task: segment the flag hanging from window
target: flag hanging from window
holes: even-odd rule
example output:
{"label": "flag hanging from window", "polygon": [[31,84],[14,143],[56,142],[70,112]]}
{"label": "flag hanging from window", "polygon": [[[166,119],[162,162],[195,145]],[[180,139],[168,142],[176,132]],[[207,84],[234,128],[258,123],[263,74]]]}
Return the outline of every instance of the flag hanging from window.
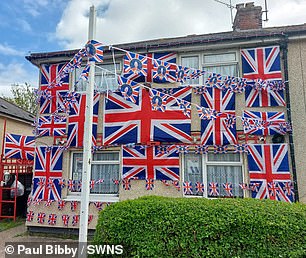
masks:
{"label": "flag hanging from window", "polygon": [[62,136],[66,134],[66,117],[64,116],[40,116],[38,120],[37,133],[38,136]]}
{"label": "flag hanging from window", "polygon": [[125,99],[120,92],[114,92],[109,94],[105,104],[103,131],[103,140],[104,144],[118,144],[139,143],[146,144],[151,141],[170,142],[176,142],[191,143],[191,138],[190,134],[191,126],[191,119],[185,116],[175,98],[179,98],[189,102],[191,101],[191,87],[182,87],[173,89],[173,98],[167,98],[165,105],[165,112],[163,112],[152,110],[149,92],[145,89],[141,89],[139,92],[139,97],[135,103]]}
{"label": "flag hanging from window", "polygon": [[158,148],[154,146],[151,146],[147,148],[141,148],[141,146],[130,147],[122,146],[123,168],[123,179],[129,179],[137,177],[139,179],[171,180],[175,180],[175,181],[180,179],[179,172],[179,155],[176,151],[176,146],[170,146],[167,153],[163,153],[159,152]]}
{"label": "flag hanging from window", "polygon": [[[280,61],[280,50],[279,46],[269,46],[269,47],[246,49],[241,50],[242,63],[243,77],[248,79],[249,81],[253,81],[257,79],[260,79],[268,81],[281,81],[282,77]],[[279,106],[285,106],[284,94],[284,90],[275,90],[268,85],[264,85],[264,87],[256,87],[255,83],[250,83],[254,85],[246,86],[245,98],[247,107],[256,107]]]}
{"label": "flag hanging from window", "polygon": [[4,158],[9,158],[27,160],[33,160],[34,158],[35,141],[35,137],[33,136],[26,136],[14,134],[6,133],[5,137],[4,148]]}
{"label": "flag hanging from window", "polygon": [[289,186],[292,184],[291,179],[289,167],[288,152],[288,148],[287,144],[250,144],[248,148],[249,152],[248,157],[248,163],[250,179],[250,185],[257,186],[252,188],[252,197],[259,199],[268,199],[284,201],[289,202],[293,202],[294,198],[293,192]]}

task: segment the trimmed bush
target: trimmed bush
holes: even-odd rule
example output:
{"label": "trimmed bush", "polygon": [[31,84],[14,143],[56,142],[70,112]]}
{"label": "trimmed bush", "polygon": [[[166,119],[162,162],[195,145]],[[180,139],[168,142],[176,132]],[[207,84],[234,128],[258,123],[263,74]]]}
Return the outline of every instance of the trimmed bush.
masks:
{"label": "trimmed bush", "polygon": [[306,257],[306,206],[301,204],[291,204],[267,200],[243,199],[220,199],[212,200],[200,198],[171,198],[150,196],[133,200],[123,201],[112,205],[100,212],[94,239],[94,244],[121,244],[124,248],[124,257]]}

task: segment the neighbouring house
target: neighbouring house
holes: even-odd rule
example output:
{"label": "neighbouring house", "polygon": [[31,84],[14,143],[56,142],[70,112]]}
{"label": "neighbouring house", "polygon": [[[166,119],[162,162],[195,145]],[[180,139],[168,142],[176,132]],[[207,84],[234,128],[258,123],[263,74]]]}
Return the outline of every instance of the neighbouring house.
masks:
{"label": "neighbouring house", "polygon": [[[306,57],[306,24],[266,28],[262,27],[262,8],[251,3],[237,5],[237,12],[232,31],[217,33],[151,40],[117,45],[109,49],[104,47],[103,62],[97,62],[95,70],[95,92],[93,112],[93,155],[90,188],[89,228],[94,230],[99,210],[112,203],[145,195],[158,195],[180,197],[227,198],[240,198],[251,197],[261,199],[267,198],[289,202],[298,201],[306,203],[306,177],[304,171],[306,159],[303,149],[306,139],[303,135],[306,129],[305,74],[304,68]],[[32,196],[29,201],[27,225],[30,230],[41,231],[55,229],[77,229],[79,225],[80,191],[82,184],[82,156],[86,81],[88,73],[85,53],[92,53],[87,49],[42,53],[32,53],[25,58],[40,69],[40,106],[37,132],[36,159],[34,172]],[[93,55],[98,59],[102,56],[99,48]],[[99,42],[92,42],[91,47],[99,46]],[[64,72],[73,70],[68,76]],[[82,64],[78,68],[73,64]]]}
{"label": "neighbouring house", "polygon": [[[7,148],[12,147],[10,152],[5,153],[4,148],[6,133],[13,137],[17,136],[16,140],[20,142],[20,146],[25,143],[20,137],[24,137],[25,140],[27,136],[32,136],[34,141],[33,130],[33,126],[32,126],[35,116],[12,103],[0,97],[0,130],[1,140],[0,149],[1,153],[0,172],[0,179],[1,183],[0,188],[0,219],[5,218],[15,218],[17,215],[22,216],[26,216],[26,208],[28,196],[31,191],[33,161],[10,158],[10,156],[18,156],[18,150],[11,146],[15,143],[13,143]],[[16,174],[19,182],[25,187],[24,194],[16,199],[10,197],[10,187],[13,188],[12,184],[15,178]],[[9,174],[9,175],[7,184],[4,184],[4,174]],[[26,148],[25,144],[23,148]]]}

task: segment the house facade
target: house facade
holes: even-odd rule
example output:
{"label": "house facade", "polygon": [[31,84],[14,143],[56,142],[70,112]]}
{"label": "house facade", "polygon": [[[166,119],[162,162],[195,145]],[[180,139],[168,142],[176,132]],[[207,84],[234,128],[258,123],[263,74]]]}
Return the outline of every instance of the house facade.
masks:
{"label": "house facade", "polygon": [[[158,195],[175,197],[222,198],[269,198],[274,200],[306,202],[305,177],[303,173],[305,159],[302,148],[306,140],[303,134],[305,116],[304,53],[306,46],[306,24],[262,29],[261,8],[250,4],[237,6],[237,13],[232,31],[228,32],[162,39],[117,45],[110,48],[104,47],[103,62],[95,65],[95,81],[92,175],[90,183],[89,228],[94,230],[99,210],[115,202],[147,195]],[[86,57],[80,68],[73,67],[69,75],[61,76],[66,63],[79,60],[79,50],[44,53],[33,53],[25,58],[40,69],[40,107],[37,134],[36,155],[32,195],[29,201],[27,225],[30,229],[58,228],[77,229],[79,225],[80,191],[82,184],[82,156],[86,78]]]}

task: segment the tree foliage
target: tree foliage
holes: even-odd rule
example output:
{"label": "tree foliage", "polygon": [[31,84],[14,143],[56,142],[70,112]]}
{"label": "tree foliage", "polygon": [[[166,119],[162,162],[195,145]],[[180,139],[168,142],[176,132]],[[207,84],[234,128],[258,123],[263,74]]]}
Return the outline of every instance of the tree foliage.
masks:
{"label": "tree foliage", "polygon": [[24,85],[20,84],[16,84],[12,85],[11,90],[13,97],[2,96],[2,98],[3,98],[8,101],[15,104],[21,108],[33,114],[37,113],[37,108],[36,97],[34,91],[34,89],[30,84],[26,83]]}

